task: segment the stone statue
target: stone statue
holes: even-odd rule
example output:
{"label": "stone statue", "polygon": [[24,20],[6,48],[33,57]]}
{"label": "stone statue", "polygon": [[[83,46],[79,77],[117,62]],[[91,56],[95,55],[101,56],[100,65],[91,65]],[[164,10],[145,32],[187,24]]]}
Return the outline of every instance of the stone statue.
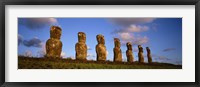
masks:
{"label": "stone statue", "polygon": [[133,62],[134,60],[134,58],[132,50],[132,44],[129,42],[126,44],[127,48],[126,54],[127,58],[127,62]]}
{"label": "stone statue", "polygon": [[113,49],[114,55],[114,61],[117,62],[122,62],[122,54],[120,46],[121,44],[120,45],[120,40],[118,38],[114,38],[114,42],[115,46]]}
{"label": "stone statue", "polygon": [[147,48],[146,46],[147,53],[148,63],[152,63],[152,60],[151,51],[148,46]]}
{"label": "stone statue", "polygon": [[75,46],[76,55],[76,59],[79,60],[86,60],[87,55],[87,51],[86,38],[86,34],[83,32],[78,32],[78,41]]}
{"label": "stone statue", "polygon": [[50,30],[50,39],[47,40],[46,45],[46,57],[55,58],[60,58],[62,50],[62,42],[60,40],[61,35],[62,31],[62,29],[60,27],[56,26],[52,26]]}
{"label": "stone statue", "polygon": [[98,44],[97,43],[96,47],[97,61],[106,61],[106,55],[107,57],[106,51],[105,40],[103,35],[100,34],[96,36],[96,37]]}
{"label": "stone statue", "polygon": [[139,63],[144,63],[144,62],[143,49],[141,45],[138,45],[139,53],[138,51]]}

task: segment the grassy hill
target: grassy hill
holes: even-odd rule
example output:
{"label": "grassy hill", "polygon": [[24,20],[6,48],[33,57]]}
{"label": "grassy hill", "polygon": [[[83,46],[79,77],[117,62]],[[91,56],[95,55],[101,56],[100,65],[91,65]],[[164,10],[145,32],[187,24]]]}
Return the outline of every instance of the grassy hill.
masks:
{"label": "grassy hill", "polygon": [[151,64],[145,63],[141,64],[137,62],[137,61],[133,63],[121,62],[101,61],[84,61],[69,59],[57,59],[43,58],[39,58],[27,57],[19,56],[18,59],[18,69],[182,69],[182,65],[175,65],[167,63],[159,63],[155,62]]}

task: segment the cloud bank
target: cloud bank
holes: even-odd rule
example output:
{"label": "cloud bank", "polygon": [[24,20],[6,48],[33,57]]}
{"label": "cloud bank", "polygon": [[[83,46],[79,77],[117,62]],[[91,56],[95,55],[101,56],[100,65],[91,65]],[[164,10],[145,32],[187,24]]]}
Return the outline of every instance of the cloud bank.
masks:
{"label": "cloud bank", "polygon": [[149,27],[148,26],[144,26],[132,24],[132,25],[125,27],[124,27],[120,29],[116,29],[111,33],[131,33],[138,32],[136,33],[148,31],[149,29]]}
{"label": "cloud bank", "polygon": [[30,47],[37,47],[41,48],[42,46],[42,41],[36,37],[33,38],[29,40],[24,40],[23,43],[25,46]]}
{"label": "cloud bank", "polygon": [[131,42],[133,46],[134,45],[141,45],[145,44],[149,42],[149,38],[146,36],[136,36],[132,33],[118,33],[118,35],[121,40],[122,45],[124,45],[128,42]]}
{"label": "cloud bank", "polygon": [[[145,36],[141,36],[141,33],[146,32],[149,30],[149,26],[145,26],[141,24],[148,23],[150,23],[154,21],[156,19],[154,18],[112,18],[108,19],[111,23],[118,26],[119,28],[114,30],[114,31],[110,33],[117,35],[117,37],[119,37],[121,41],[122,45],[124,45],[128,42],[130,42],[134,45],[141,45],[145,44],[149,42],[149,38],[148,37],[144,35]],[[136,37],[135,33],[139,34]]]}
{"label": "cloud bank", "polygon": [[58,25],[57,19],[53,18],[19,18],[18,22],[19,20],[19,24],[21,24],[32,30],[36,30],[44,28],[44,27],[54,25]]}

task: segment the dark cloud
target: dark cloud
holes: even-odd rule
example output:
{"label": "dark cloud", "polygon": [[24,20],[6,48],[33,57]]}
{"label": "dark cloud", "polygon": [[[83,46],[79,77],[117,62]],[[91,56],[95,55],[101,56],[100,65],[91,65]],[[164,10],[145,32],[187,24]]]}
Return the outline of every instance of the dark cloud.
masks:
{"label": "dark cloud", "polygon": [[57,20],[54,18],[19,18],[18,22],[20,23],[18,24],[21,24],[25,26],[30,29],[35,30],[44,28],[46,26],[54,25],[58,25]]}
{"label": "dark cloud", "polygon": [[149,23],[154,21],[156,19],[154,18],[109,18],[108,20],[112,23],[117,25],[124,26],[128,26],[132,24],[136,24],[145,23]]}
{"label": "dark cloud", "polygon": [[19,34],[18,35],[18,46],[23,43],[23,36]]}
{"label": "dark cloud", "polygon": [[162,51],[165,52],[176,50],[175,48],[167,48]]}
{"label": "dark cloud", "polygon": [[24,40],[23,43],[25,46],[30,47],[37,47],[41,48],[42,46],[42,41],[36,37],[33,38],[29,40]]}

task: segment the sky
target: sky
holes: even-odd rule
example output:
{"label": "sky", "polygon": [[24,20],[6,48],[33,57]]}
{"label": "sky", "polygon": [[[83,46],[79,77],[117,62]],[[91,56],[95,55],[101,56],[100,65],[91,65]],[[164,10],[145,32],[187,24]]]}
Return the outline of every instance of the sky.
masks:
{"label": "sky", "polygon": [[87,51],[87,60],[96,60],[96,54],[95,47],[97,44],[96,35],[100,34],[104,35],[105,40],[105,44],[107,51],[107,60],[112,61],[114,56],[113,54],[114,42],[114,38],[120,38],[123,61],[127,61],[126,54],[127,49],[126,45],[127,41],[132,43],[134,59],[136,61],[138,61],[138,50],[137,46],[142,45],[144,52],[145,62],[147,62],[147,56],[146,47],[149,47],[151,51],[153,62],[162,62],[182,65],[182,18],[18,18],[18,55],[33,57],[43,57],[46,53],[45,45],[47,40],[50,38],[50,28],[52,25],[61,27],[62,31],[61,40],[63,45],[62,50],[61,56],[64,58],[71,58],[75,59],[75,45],[78,41],[78,37],[77,32],[84,32],[86,35],[86,43],[88,48]]}

